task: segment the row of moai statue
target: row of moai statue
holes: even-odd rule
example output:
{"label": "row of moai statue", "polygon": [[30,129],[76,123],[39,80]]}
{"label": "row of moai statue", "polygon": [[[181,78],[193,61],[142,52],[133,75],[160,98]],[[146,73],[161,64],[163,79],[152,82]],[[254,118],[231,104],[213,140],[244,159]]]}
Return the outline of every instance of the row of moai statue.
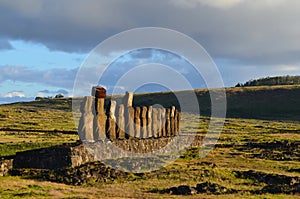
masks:
{"label": "row of moai statue", "polygon": [[109,104],[106,109],[105,106],[106,90],[102,87],[97,86],[92,88],[92,96],[85,96],[81,106],[81,116],[78,129],[80,138],[83,141],[93,142],[108,139],[112,140],[117,139],[139,138],[141,139],[166,137],[175,136],[179,134],[180,112],[174,106],[167,108],[156,108],[152,106],[132,107],[133,99],[133,92],[126,92],[121,104],[117,104],[115,100],[110,100]]}

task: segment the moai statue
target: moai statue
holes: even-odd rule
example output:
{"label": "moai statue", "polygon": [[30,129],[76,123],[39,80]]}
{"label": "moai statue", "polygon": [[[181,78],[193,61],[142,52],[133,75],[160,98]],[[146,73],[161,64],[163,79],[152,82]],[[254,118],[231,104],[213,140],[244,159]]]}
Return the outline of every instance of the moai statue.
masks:
{"label": "moai statue", "polygon": [[80,139],[83,141],[93,142],[94,140],[93,130],[94,108],[95,102],[95,98],[91,96],[88,96],[84,97],[80,110],[81,110],[81,117],[79,123],[78,130]]}
{"label": "moai statue", "polygon": [[109,138],[113,140],[117,138],[116,131],[116,118],[115,114],[116,106],[116,101],[111,101],[110,104],[109,108],[109,112],[108,114],[109,116],[107,122],[107,133]]}
{"label": "moai statue", "polygon": [[140,121],[141,113],[141,109],[140,107],[136,107],[135,110],[134,118],[135,128],[135,137],[140,138],[141,138],[141,119]]}
{"label": "moai statue", "polygon": [[161,128],[162,136],[162,137],[166,137],[166,110],[167,109],[163,108],[161,110],[161,126],[162,130]]}
{"label": "moai statue", "polygon": [[165,114],[166,122],[166,135],[167,137],[171,136],[171,123],[170,119],[171,113],[171,109],[167,108],[166,111],[166,116]]}
{"label": "moai statue", "polygon": [[180,121],[180,113],[178,109],[176,109],[175,114],[175,124],[176,122],[175,127],[175,135],[178,135],[179,134],[179,130],[180,126],[179,127]]}
{"label": "moai statue", "polygon": [[124,139],[125,137],[125,123],[124,110],[124,106],[122,103],[120,106],[119,104],[117,119],[117,137],[120,139]]}
{"label": "moai statue", "polygon": [[161,119],[162,113],[162,108],[157,108],[157,126],[158,130],[157,131],[157,135],[159,138],[162,137],[162,123]]}
{"label": "moai statue", "polygon": [[141,107],[141,138],[146,138],[148,137],[147,130],[147,108],[148,107],[145,106]]}
{"label": "moai statue", "polygon": [[95,99],[95,104],[94,108],[96,113],[94,119],[94,135],[95,141],[103,140],[106,139],[106,123],[107,117],[104,108],[104,104],[106,96],[106,89],[102,87],[98,86],[92,88],[92,96],[95,96],[96,100]]}
{"label": "moai statue", "polygon": [[147,112],[147,134],[145,138],[149,138],[153,137],[152,122],[152,115],[153,107],[151,106],[149,106]]}
{"label": "moai statue", "polygon": [[125,137],[127,138],[136,136],[135,135],[134,121],[135,115],[135,111],[133,107],[132,108],[133,100],[133,93],[131,92],[126,92],[126,93],[123,99],[124,108],[125,122],[125,130],[126,134]]}
{"label": "moai statue", "polygon": [[159,134],[159,125],[158,120],[159,122],[158,115],[158,108],[153,108],[152,111],[152,134],[154,138],[158,138]]}
{"label": "moai statue", "polygon": [[135,111],[133,107],[128,107],[126,108],[125,121],[126,122],[125,129],[126,134],[125,136],[126,138],[133,137],[135,136],[134,119]]}
{"label": "moai statue", "polygon": [[170,119],[171,131],[171,135],[174,136],[175,134],[176,129],[175,128],[175,110],[176,110],[175,106],[172,106],[171,109]]}

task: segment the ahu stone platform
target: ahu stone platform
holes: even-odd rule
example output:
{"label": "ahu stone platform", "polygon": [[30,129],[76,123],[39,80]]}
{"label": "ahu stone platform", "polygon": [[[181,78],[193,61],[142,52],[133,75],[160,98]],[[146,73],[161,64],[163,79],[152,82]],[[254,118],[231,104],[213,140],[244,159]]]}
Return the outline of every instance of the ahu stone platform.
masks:
{"label": "ahu stone platform", "polygon": [[[85,96],[81,104],[81,116],[78,128],[80,141],[76,143],[34,150],[19,152],[14,156],[0,159],[0,175],[6,175],[8,171],[14,168],[27,168],[50,169],[54,170],[59,168],[76,167],[86,163],[95,161],[101,159],[107,159],[126,156],[126,152],[142,153],[142,154],[162,149],[167,153],[171,153],[175,150],[182,149],[182,144],[191,143],[191,147],[200,146],[202,142],[202,137],[197,136],[191,141],[189,136],[179,134],[180,130],[180,121],[181,113],[175,106],[160,108],[149,106],[133,107],[133,93],[127,91],[121,103],[111,100],[105,107],[106,90],[101,87],[94,87],[92,90],[92,96]],[[97,157],[89,150],[94,147],[102,150],[97,154],[104,157]],[[111,153],[111,147],[116,147],[120,149],[122,154],[115,154]],[[169,148],[165,147],[171,142],[175,143],[173,148]]]}

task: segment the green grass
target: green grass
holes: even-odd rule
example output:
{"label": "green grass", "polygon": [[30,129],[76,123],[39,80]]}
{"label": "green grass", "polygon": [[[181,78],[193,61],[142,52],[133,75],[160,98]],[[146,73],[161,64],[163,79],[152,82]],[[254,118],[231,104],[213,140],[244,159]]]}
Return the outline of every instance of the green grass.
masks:
{"label": "green grass", "polygon": [[70,131],[76,133],[76,127],[73,120],[72,116],[71,107],[71,99],[63,100],[56,100],[39,101],[29,102],[25,102],[7,105],[1,105],[0,110],[0,129],[8,130],[12,130],[37,131],[55,131],[66,132]]}
{"label": "green grass", "polygon": [[[241,118],[227,118],[219,140],[214,149],[204,158],[199,158],[200,147],[190,148],[176,161],[160,170],[132,176],[126,180],[103,183],[104,182],[95,182],[78,186],[73,186],[12,176],[0,177],[0,198],[270,198],[274,199],[281,198],[299,198],[300,195],[286,194],[273,194],[267,193],[255,194],[252,192],[263,189],[268,183],[246,178],[238,177],[237,172],[252,170],[256,173],[270,174],[287,178],[291,176],[300,177],[299,167],[300,147],[296,144],[300,142],[300,123],[298,119],[299,112],[292,117],[288,114],[295,112],[289,112],[293,104],[287,105],[288,101],[286,98],[282,106],[268,113],[270,119],[274,111],[286,109],[287,118],[276,117],[276,120],[258,119],[262,114],[257,117],[246,118],[263,108],[258,107],[250,114],[245,115]],[[25,103],[19,103],[11,105],[0,106],[0,156],[12,155],[19,151],[51,146],[78,141],[78,135],[69,133],[76,131],[72,117],[69,100],[49,101]],[[238,96],[246,95],[254,95],[267,104],[266,100],[257,97],[258,95],[273,97],[277,93],[279,99],[270,102],[270,108],[283,98],[279,97],[291,89],[298,90],[288,94],[295,96],[289,100],[296,100],[299,87],[266,87],[238,88],[226,89],[229,96],[229,112],[234,107],[245,105],[245,101],[239,102]],[[176,186],[183,185],[195,186],[203,182],[216,183],[230,189],[238,190],[238,193],[216,195],[212,194],[200,194],[188,196],[173,195],[166,193],[162,194],[160,191]],[[197,116],[186,112],[182,117],[181,128],[183,134],[195,133],[201,136],[205,136],[208,128],[210,117],[202,116]],[[241,114],[254,104],[241,108],[241,112],[236,115]],[[153,103],[158,99],[149,94],[151,98]],[[278,146],[271,148],[272,143],[278,143]],[[167,100],[166,94],[162,94],[158,98],[163,96]],[[297,100],[298,106],[293,108],[298,111],[299,103]],[[139,98],[135,103],[142,103]],[[232,111],[230,114],[235,116]],[[276,91],[271,95],[272,91]],[[261,101],[255,103],[263,103]]]}

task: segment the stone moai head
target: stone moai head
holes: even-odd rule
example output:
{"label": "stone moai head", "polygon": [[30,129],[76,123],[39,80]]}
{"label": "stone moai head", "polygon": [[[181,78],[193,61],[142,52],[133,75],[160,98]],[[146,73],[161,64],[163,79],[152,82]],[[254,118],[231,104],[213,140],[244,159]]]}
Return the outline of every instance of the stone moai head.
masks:
{"label": "stone moai head", "polygon": [[106,89],[100,86],[94,86],[92,89],[92,96],[96,97],[97,98],[106,98]]}

